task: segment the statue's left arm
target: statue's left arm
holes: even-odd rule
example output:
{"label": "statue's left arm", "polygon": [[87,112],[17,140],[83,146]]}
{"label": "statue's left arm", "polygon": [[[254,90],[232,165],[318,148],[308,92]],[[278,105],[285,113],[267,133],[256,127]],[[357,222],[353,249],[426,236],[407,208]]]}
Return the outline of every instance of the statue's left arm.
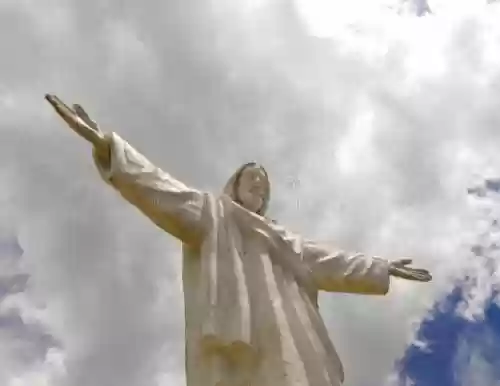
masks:
{"label": "statue's left arm", "polygon": [[366,294],[380,295],[384,295],[388,292],[390,284],[390,262],[384,259],[376,257],[370,257],[362,254],[331,250],[317,243],[310,241],[306,241],[303,245],[303,260],[307,265],[313,280],[318,289],[331,292],[340,292]]}
{"label": "statue's left arm", "polygon": [[412,259],[402,259],[391,261],[378,257],[374,257],[359,253],[350,253],[345,251],[333,250],[312,241],[304,241],[302,248],[303,260],[307,267],[317,288],[325,291],[381,295],[385,295],[389,289],[391,276],[413,281],[428,282],[432,280],[432,276],[428,270],[408,266],[412,263]]}

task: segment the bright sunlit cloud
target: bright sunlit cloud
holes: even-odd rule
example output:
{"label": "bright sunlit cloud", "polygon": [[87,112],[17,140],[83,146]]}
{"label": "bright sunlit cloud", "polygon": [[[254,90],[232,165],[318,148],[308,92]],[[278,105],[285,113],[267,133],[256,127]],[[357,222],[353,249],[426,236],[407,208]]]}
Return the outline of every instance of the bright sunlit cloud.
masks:
{"label": "bright sunlit cloud", "polygon": [[429,6],[433,13],[438,14],[451,14],[460,15],[469,14],[483,10],[485,6],[493,2],[486,0],[428,0],[427,2]]}
{"label": "bright sunlit cloud", "polygon": [[370,146],[371,142],[371,135],[373,132],[372,120],[373,122],[373,112],[368,110],[361,113],[359,115],[355,121],[351,130],[339,143],[336,154],[338,165],[340,171],[348,174],[357,172],[360,163],[366,164],[367,160],[369,162],[373,157]]}
{"label": "bright sunlit cloud", "polygon": [[457,17],[468,15],[483,11],[490,2],[486,0],[352,0],[348,1],[340,0],[294,0],[297,6],[314,34],[318,36],[328,36],[346,27],[361,27],[361,24],[370,24],[382,21],[386,23],[396,23],[401,22],[401,17],[414,17],[426,14]]}
{"label": "bright sunlit cloud", "polygon": [[308,21],[308,22],[317,34],[327,34],[328,30],[333,31],[337,28],[346,26],[363,21],[368,21],[387,17],[393,15],[400,5],[400,1],[396,0],[380,0],[376,1],[370,0],[353,0],[349,1],[339,0],[296,0],[296,4]]}
{"label": "bright sunlit cloud", "polygon": [[[484,78],[488,80],[491,72],[496,70],[500,62],[497,48],[499,36],[496,14],[491,9],[500,7],[498,3],[481,0],[371,0],[334,1],[322,0],[295,0],[296,7],[303,23],[310,34],[317,37],[334,39],[341,50],[354,51],[368,60],[376,62],[384,59],[388,53],[395,49],[404,51],[408,82],[421,77],[436,77],[442,75],[448,64],[445,60],[454,34],[464,21],[475,22],[480,19],[482,28],[473,38],[481,40],[484,46],[483,54],[485,67],[482,72]],[[417,17],[426,10],[426,17]]]}

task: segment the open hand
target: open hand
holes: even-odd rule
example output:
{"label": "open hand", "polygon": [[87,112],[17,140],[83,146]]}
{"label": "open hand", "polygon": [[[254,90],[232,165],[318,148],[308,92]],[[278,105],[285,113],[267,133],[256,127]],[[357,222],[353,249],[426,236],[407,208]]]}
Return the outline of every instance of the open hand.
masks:
{"label": "open hand", "polygon": [[389,270],[390,275],[408,280],[418,281],[423,282],[428,282],[432,280],[432,276],[428,270],[408,267],[412,263],[412,259],[401,259],[390,263]]}
{"label": "open hand", "polygon": [[56,96],[54,95],[48,94],[44,97],[52,106],[58,114],[68,125],[71,128],[78,134],[90,142],[99,150],[103,145],[104,139],[104,135],[97,125],[88,115],[80,105],[74,103],[73,108],[69,107]]}

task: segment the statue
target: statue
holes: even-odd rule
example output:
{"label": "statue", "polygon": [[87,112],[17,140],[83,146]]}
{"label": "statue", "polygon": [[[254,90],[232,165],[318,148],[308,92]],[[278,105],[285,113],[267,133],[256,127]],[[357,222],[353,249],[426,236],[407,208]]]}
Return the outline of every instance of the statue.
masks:
{"label": "statue", "polygon": [[391,262],[384,259],[329,249],[309,240],[305,240],[265,217],[270,197],[270,183],[265,169],[254,163],[242,165],[230,179],[221,195],[202,192],[187,186],[151,163],[116,133],[104,134],[79,104],[70,108],[54,95],[47,95],[46,99],[73,130],[92,144],[95,163],[102,178],[162,229],[181,241],[183,248],[183,277],[186,331],[186,379],[189,386],[340,386],[344,379],[342,366],[319,312],[317,301],[318,291],[384,295],[389,291],[390,276],[422,282],[431,281],[428,270],[411,268],[409,258]]}

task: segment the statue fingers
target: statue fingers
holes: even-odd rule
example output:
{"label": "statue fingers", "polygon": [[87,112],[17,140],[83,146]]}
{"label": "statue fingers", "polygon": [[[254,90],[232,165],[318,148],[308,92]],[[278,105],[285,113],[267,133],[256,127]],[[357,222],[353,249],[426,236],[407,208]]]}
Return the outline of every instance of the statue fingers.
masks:
{"label": "statue fingers", "polygon": [[432,275],[428,272],[424,272],[426,273],[417,273],[415,277],[416,277],[418,281],[424,282],[428,282],[432,280]]}
{"label": "statue fingers", "polygon": [[76,113],[56,96],[55,95],[47,94],[45,98],[51,105],[60,116],[70,125],[76,125]]}
{"label": "statue fingers", "polygon": [[404,258],[402,259],[397,260],[393,262],[392,261],[392,265],[396,266],[397,267],[403,267],[412,263],[413,260],[408,258]]}
{"label": "statue fingers", "polygon": [[392,267],[390,271],[390,274],[393,276],[401,278],[408,279],[410,278],[410,276],[409,272],[401,268],[396,267]]}
{"label": "statue fingers", "polygon": [[426,269],[424,269],[412,268],[412,270],[418,273],[425,274],[429,274],[430,272]]}
{"label": "statue fingers", "polygon": [[51,94],[47,94],[44,98],[48,101],[58,114],[68,125],[71,128],[78,134],[82,137],[96,146],[100,146],[102,141],[102,133],[89,126],[89,124],[82,119],[73,109],[68,106],[63,102],[56,96]]}
{"label": "statue fingers", "polygon": [[412,270],[407,273],[413,278],[413,280],[424,282],[427,282],[432,280],[432,276],[431,275],[428,271],[424,270]]}
{"label": "statue fingers", "polygon": [[432,276],[428,271],[422,270],[417,271],[412,269],[404,268],[400,268],[394,267],[391,271],[391,275],[408,280],[424,282],[432,281]]}
{"label": "statue fingers", "polygon": [[96,131],[100,131],[100,130],[96,122],[90,118],[88,114],[81,105],[77,104],[73,104],[73,109],[80,118],[90,127]]}

